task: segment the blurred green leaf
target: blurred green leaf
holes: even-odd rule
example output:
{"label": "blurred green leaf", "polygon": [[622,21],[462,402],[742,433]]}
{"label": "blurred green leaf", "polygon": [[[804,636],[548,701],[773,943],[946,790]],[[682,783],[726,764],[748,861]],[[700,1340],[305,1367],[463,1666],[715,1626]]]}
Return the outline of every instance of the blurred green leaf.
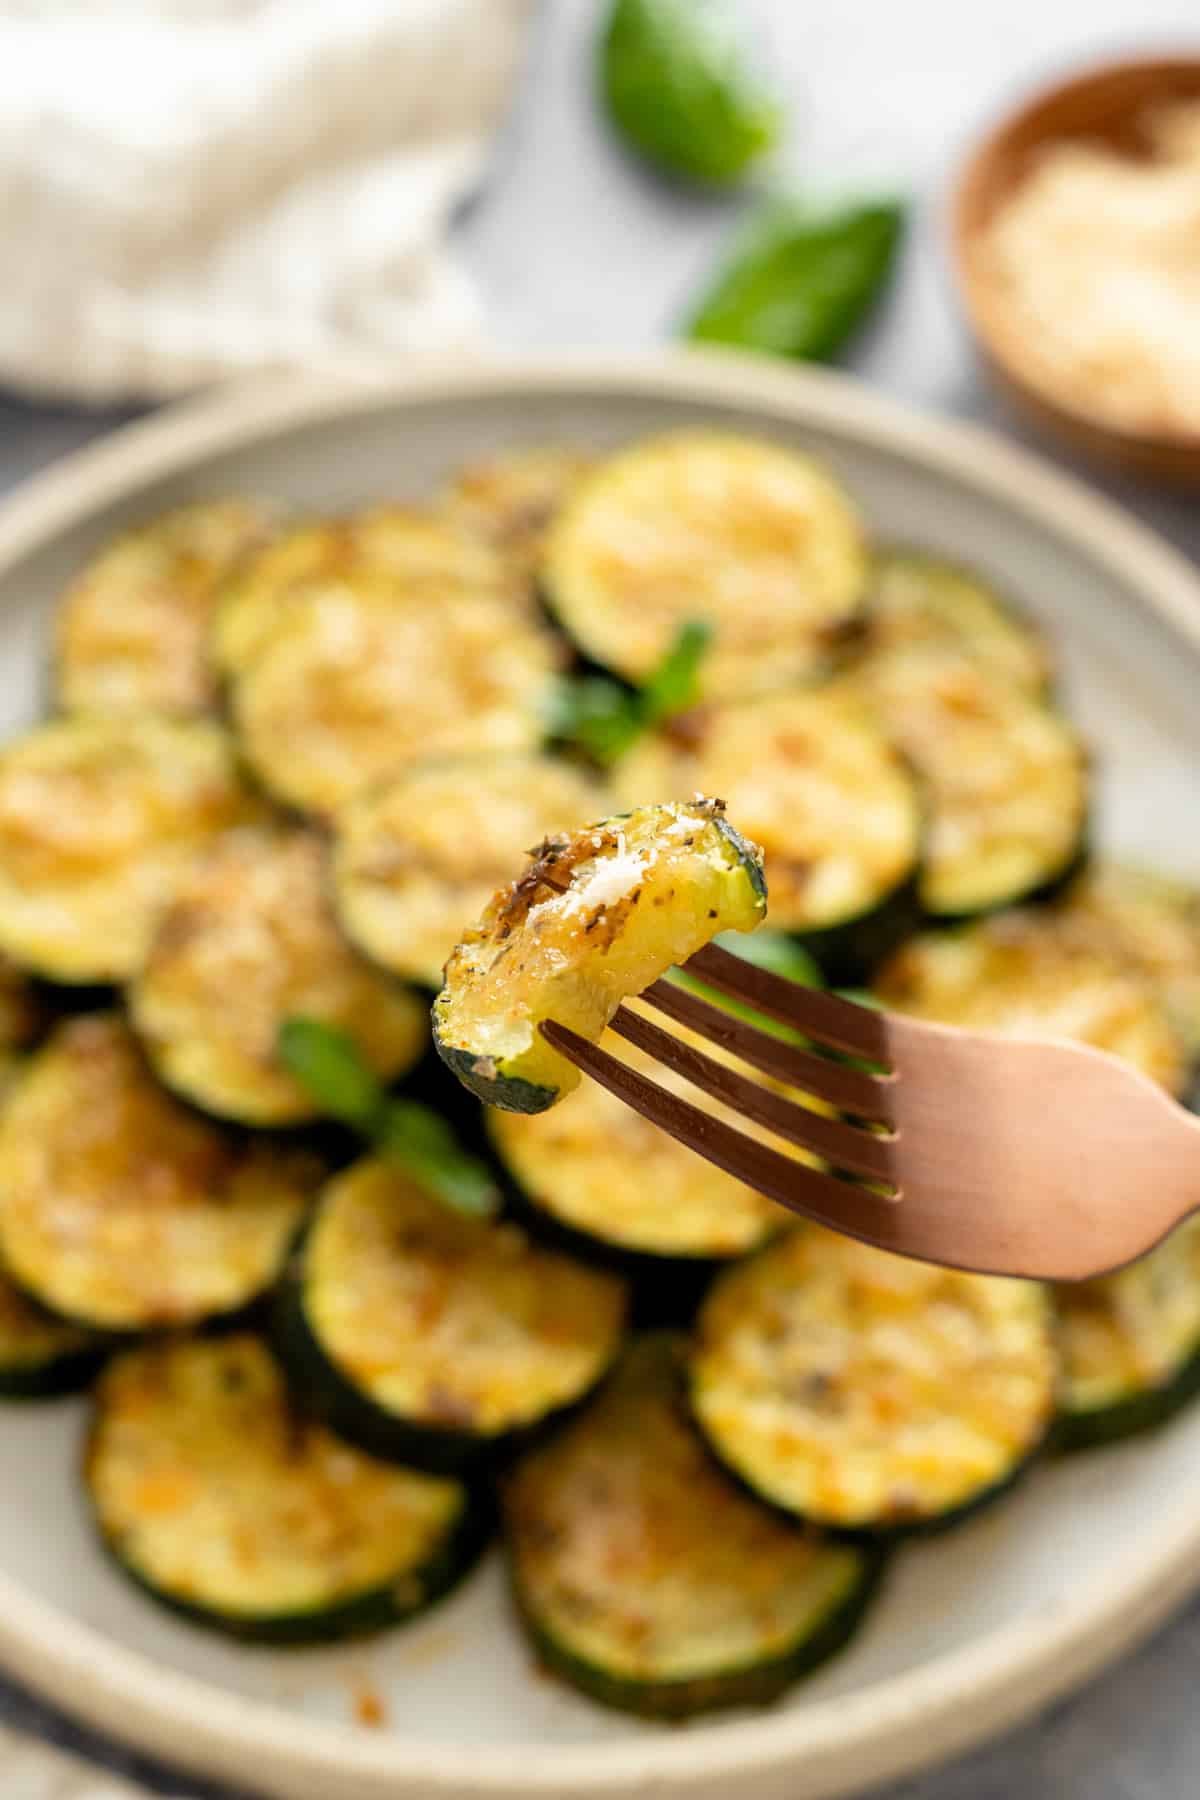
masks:
{"label": "blurred green leaf", "polygon": [[818,214],[791,204],[773,203],[754,221],[694,311],[684,330],[690,339],[801,360],[824,361],[834,356],[862,321],[888,282],[904,229],[905,208],[898,200],[881,198]]}
{"label": "blurred green leaf", "polygon": [[320,1021],[300,1016],[283,1021],[278,1038],[278,1057],[287,1071],[310,1095],[323,1114],[369,1134],[385,1101],[384,1091],[350,1036]]}
{"label": "blurred green leaf", "polygon": [[725,187],[733,184],[779,140],[782,110],[746,65],[740,41],[739,22],[733,0],[614,0],[599,46],[600,86],[611,119],[626,143],[664,173],[706,186]]}
{"label": "blurred green leaf", "polygon": [[642,734],[695,704],[699,696],[699,669],[713,633],[704,621],[688,621],[682,625],[670,650],[639,690],[631,689],[605,676],[585,675],[560,684],[550,730],[552,736],[589,756],[601,766],[610,765],[627,752]]}
{"label": "blurred green leaf", "polygon": [[639,726],[648,729],[694,706],[699,698],[699,669],[713,636],[711,626],[703,620],[690,620],[682,625],[673,646],[642,687],[638,697]]}

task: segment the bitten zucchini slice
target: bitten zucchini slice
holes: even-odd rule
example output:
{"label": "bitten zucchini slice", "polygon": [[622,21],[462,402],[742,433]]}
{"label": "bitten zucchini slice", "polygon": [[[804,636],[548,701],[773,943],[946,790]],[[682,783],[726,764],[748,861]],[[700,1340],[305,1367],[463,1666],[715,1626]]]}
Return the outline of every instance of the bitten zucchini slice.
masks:
{"label": "bitten zucchini slice", "polygon": [[965,1274],[914,1262],[806,1224],[717,1277],[699,1315],[690,1387],[698,1425],[721,1460],[763,1499],[820,1525],[869,1534],[944,1525],[1007,1487],[1042,1446],[1055,1417],[1058,1362],[1049,1297],[1038,1283]]}
{"label": "bitten zucchini slice", "polygon": [[102,1337],[56,1319],[35,1304],[6,1277],[0,1273],[0,1400],[33,1400],[50,1398],[79,1390],[89,1382],[102,1363],[108,1345]]}
{"label": "bitten zucchini slice", "polygon": [[862,623],[869,564],[858,520],[848,496],[818,462],[781,446],[714,431],[682,431],[646,441],[605,462],[580,487],[550,530],[542,569],[546,599],[565,631],[589,657],[636,684],[645,679],[667,653],[685,621],[702,618],[714,628],[714,640],[699,673],[707,697],[734,697],[810,678],[824,670]]}
{"label": "bitten zucchini slice", "polygon": [[226,679],[242,672],[286,624],[293,602],[309,588],[374,577],[391,579],[405,586],[415,601],[433,610],[446,599],[488,593],[516,596],[513,574],[497,551],[450,520],[425,507],[382,505],[343,518],[304,520],[281,532],[228,583],[213,622],[209,649],[216,668]]}
{"label": "bitten zucchini slice", "polygon": [[880,972],[875,990],[884,1003],[898,1011],[949,1024],[1039,1038],[1074,1038],[1123,1058],[1174,1093],[1182,1092],[1189,1068],[1183,1044],[1167,1016],[1155,985],[1113,950],[1082,937],[1057,909],[1018,909],[960,930],[926,933],[903,947]]}
{"label": "bitten zucchini slice", "polygon": [[321,1172],[310,1155],[266,1144],[250,1145],[201,1119],[162,1091],[145,1065],[133,1035],[115,1014],[81,1015],[61,1025],[34,1058],[0,1116],[0,1258],[9,1274],[33,1298],[65,1319],[101,1330],[125,1332],[188,1324],[236,1312],[273,1285]]}
{"label": "bitten zucchini slice", "polygon": [[686,959],[724,929],[752,930],[767,911],[761,852],[726,822],[720,801],[698,799],[691,803],[644,807],[568,837],[547,839],[521,877],[493,897],[479,923],[468,932],[446,964],[445,984],[434,1004],[434,1038],[441,1057],[473,1092],[492,1105],[523,1112],[540,1112],[579,1084],[579,1072],[539,1034],[540,1022],[551,1019],[594,1041],[625,997],[641,992],[667,968]]}
{"label": "bitten zucchini slice", "polygon": [[930,818],[920,890],[924,908],[933,916],[951,918],[978,914],[1038,896],[1064,882],[1077,868],[1085,851],[1089,800],[1088,759],[1074,728],[1058,713],[1025,690],[1000,680],[963,655],[918,650],[868,658],[858,677],[884,725],[923,781]]}
{"label": "bitten zucchini slice", "polygon": [[211,710],[217,702],[217,678],[208,657],[209,625],[223,584],[240,560],[266,541],[270,527],[266,510],[247,501],[228,499],[182,507],[118,537],[99,552],[67,590],[57,619],[55,659],[57,699],[63,710],[95,714],[159,712],[187,716]]}
{"label": "bitten zucchini slice", "polygon": [[910,771],[855,693],[838,684],[819,690],[792,689],[751,700],[700,707],[634,748],[618,766],[614,779],[618,798],[640,803],[699,792],[720,794],[743,830],[763,847],[773,929],[798,934],[834,980],[857,980],[911,931],[918,915],[916,889],[923,830],[922,803]]}
{"label": "bitten zucchini slice", "polygon": [[207,1111],[245,1124],[283,1127],[313,1118],[317,1110],[311,1096],[284,1069],[275,1053],[281,1026],[289,1016],[314,1018],[349,1033],[376,1075],[391,1082],[413,1066],[429,1043],[427,1008],[412,994],[390,982],[350,948],[338,927],[331,902],[325,845],[304,829],[264,828],[228,834],[184,877],[152,940],[147,961],[128,991],[132,1020],[158,1074],[169,1086]]}
{"label": "bitten zucchini slice", "polygon": [[279,1308],[279,1341],[298,1383],[334,1429],[373,1453],[437,1469],[454,1469],[503,1449],[582,1397],[608,1369],[620,1345],[627,1294],[621,1280],[536,1245],[512,1223],[473,1219],[453,1211],[402,1170],[378,1160],[364,1158],[327,1186],[287,1276]]}
{"label": "bitten zucchini slice", "polygon": [[444,964],[462,935],[534,845],[553,832],[575,830],[598,815],[604,804],[598,785],[569,764],[538,755],[456,759],[417,765],[367,791],[338,812],[333,870],[339,916],[348,935],[364,954],[393,974],[436,990],[441,984]]}
{"label": "bitten zucchini slice", "polygon": [[417,585],[375,572],[308,588],[290,599],[285,622],[237,678],[231,699],[244,755],[265,788],[282,803],[327,817],[367,785],[415,761],[440,755],[504,753],[536,749],[543,738],[551,687],[561,654],[549,632],[505,595],[474,592],[456,597],[437,584]]}
{"label": "bitten zucchini slice", "polygon": [[871,651],[891,651],[919,646],[963,652],[986,673],[1037,695],[1047,690],[1054,672],[1050,649],[1040,630],[988,581],[969,568],[923,552],[901,548],[887,548],[875,555],[866,640]]}
{"label": "bitten zucchini slice", "polygon": [[375,1630],[414,1616],[443,1594],[469,1569],[485,1537],[482,1509],[459,1482],[376,1462],[297,1413],[278,1365],[262,1341],[249,1334],[171,1340],[127,1351],[114,1360],[99,1383],[84,1469],[87,1494],[100,1535],[122,1569],[156,1599],[197,1622],[238,1637],[273,1642],[319,1642]]}
{"label": "bitten zucchini slice", "polygon": [[251,819],[262,810],[239,779],[231,740],[216,724],[145,716],[128,719],[70,718],[35,729],[0,750],[0,950],[16,963],[60,984],[123,982],[142,964],[157,917],[194,856],[216,833]]}
{"label": "bitten zucchini slice", "polygon": [[447,509],[455,522],[494,546],[522,575],[533,577],[540,565],[546,533],[555,517],[594,467],[595,459],[578,451],[552,445],[502,453],[459,470],[445,494]]}
{"label": "bitten zucchini slice", "polygon": [[1055,1290],[1063,1364],[1063,1381],[1056,1441],[1062,1448],[1081,1449],[1108,1443],[1162,1424],[1200,1391],[1200,1219],[1192,1218],[1146,1256],[1115,1274],[1084,1283],[1059,1285]]}
{"label": "bitten zucchini slice", "polygon": [[602,1704],[660,1718],[682,1718],[721,1708],[768,1703],[848,1642],[870,1601],[881,1569],[877,1553],[801,1530],[746,1494],[714,1465],[686,1415],[682,1341],[657,1333],[633,1345],[604,1389],[558,1437],[524,1457],[503,1486],[503,1513],[515,1600],[522,1620],[545,1664]]}
{"label": "bitten zucchini slice", "polygon": [[1168,1013],[1193,1059],[1200,1057],[1200,886],[1120,863],[1094,863],[1065,896],[1063,911],[1081,934],[1092,934],[1108,951],[1128,960],[1159,986]]}

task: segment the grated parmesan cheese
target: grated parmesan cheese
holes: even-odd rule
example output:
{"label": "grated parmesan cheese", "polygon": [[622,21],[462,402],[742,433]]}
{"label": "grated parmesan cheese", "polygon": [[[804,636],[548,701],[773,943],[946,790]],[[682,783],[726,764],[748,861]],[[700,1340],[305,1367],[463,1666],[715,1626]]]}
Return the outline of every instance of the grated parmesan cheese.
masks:
{"label": "grated parmesan cheese", "polygon": [[977,271],[990,284],[1025,376],[1059,403],[1120,429],[1144,432],[1200,433],[1200,101],[1159,109],[1143,122],[1153,155],[1139,161],[1086,142],[1063,142],[1046,151],[980,237],[974,253]]}

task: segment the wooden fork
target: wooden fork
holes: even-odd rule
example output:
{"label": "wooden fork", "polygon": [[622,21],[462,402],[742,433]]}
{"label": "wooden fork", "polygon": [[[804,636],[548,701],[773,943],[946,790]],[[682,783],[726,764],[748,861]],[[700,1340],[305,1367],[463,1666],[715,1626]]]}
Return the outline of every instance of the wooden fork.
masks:
{"label": "wooden fork", "polygon": [[1148,1250],[1200,1204],[1200,1123],[1147,1078],[1107,1053],[1068,1042],[1027,1041],[911,1020],[791,983],[710,944],[685,966],[706,985],[803,1034],[809,1048],[782,1041],[665,979],[654,983],[641,999],[753,1068],[835,1107],[839,1116],[825,1117],[679,1041],[660,1026],[622,1006],[611,1029],[753,1123],[820,1156],[827,1168],[807,1167],[685,1101],[556,1022],[543,1023],[544,1037],[594,1080],[702,1156],[796,1213],[890,1251],[971,1271],[1071,1281],[1109,1272]]}

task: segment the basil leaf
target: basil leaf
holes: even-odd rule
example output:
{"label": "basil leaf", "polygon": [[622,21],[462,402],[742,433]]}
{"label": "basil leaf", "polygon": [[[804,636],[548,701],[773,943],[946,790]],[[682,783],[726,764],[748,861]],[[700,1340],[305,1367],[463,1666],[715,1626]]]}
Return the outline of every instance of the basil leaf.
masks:
{"label": "basil leaf", "polygon": [[285,1069],[310,1095],[325,1115],[369,1133],[386,1100],[383,1088],[365,1062],[354,1040],[341,1030],[314,1019],[297,1017],[283,1021],[278,1035],[277,1053]]}
{"label": "basil leaf", "polygon": [[887,284],[903,232],[905,215],[902,203],[892,199],[858,204],[822,214],[775,203],[759,216],[696,307],[684,330],[690,339],[801,360],[823,361],[832,358],[856,329]]}
{"label": "basil leaf", "polygon": [[779,106],[747,68],[740,46],[737,14],[731,0],[614,0],[599,46],[600,89],[610,117],[626,144],[667,175],[713,187],[730,187],[778,141],[783,120]]}
{"label": "basil leaf", "polygon": [[486,1165],[460,1148],[449,1126],[436,1112],[414,1101],[398,1100],[387,1103],[374,1138],[380,1154],[403,1168],[453,1210],[475,1218],[491,1218],[500,1210],[501,1194]]}
{"label": "basil leaf", "polygon": [[639,723],[642,729],[651,727],[695,705],[699,697],[699,669],[712,638],[712,627],[703,620],[687,621],[680,629],[674,645],[640,690]]}
{"label": "basil leaf", "polygon": [[696,704],[699,694],[698,670],[713,633],[704,621],[687,621],[680,628],[673,645],[639,690],[629,689],[605,676],[586,675],[560,685],[550,734],[604,766],[617,761],[647,731]]}

